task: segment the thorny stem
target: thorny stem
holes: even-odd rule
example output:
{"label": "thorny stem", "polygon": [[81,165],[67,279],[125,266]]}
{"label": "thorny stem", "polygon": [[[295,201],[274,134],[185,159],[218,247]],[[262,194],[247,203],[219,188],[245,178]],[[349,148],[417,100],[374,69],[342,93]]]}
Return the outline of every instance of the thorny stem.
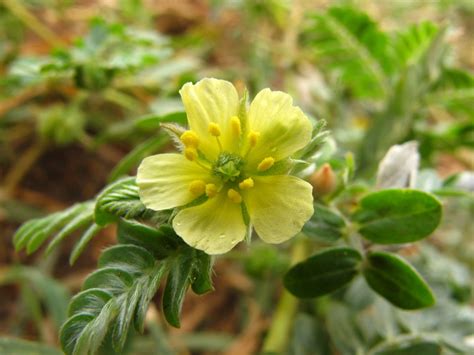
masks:
{"label": "thorny stem", "polygon": [[[279,354],[284,353],[286,348],[293,323],[293,320],[297,310],[298,304],[298,299],[285,290],[283,290],[274,316],[272,320],[271,325],[264,342],[262,352],[265,353],[275,353]],[[298,237],[292,248],[291,263],[292,265],[302,261],[308,255],[307,240]]]}
{"label": "thorny stem", "polygon": [[62,46],[64,44],[62,40],[53,32],[47,27],[38,20],[27,8],[23,6],[22,2],[17,0],[0,0],[0,3],[19,19],[28,27],[33,31],[41,38],[50,45],[54,47]]}

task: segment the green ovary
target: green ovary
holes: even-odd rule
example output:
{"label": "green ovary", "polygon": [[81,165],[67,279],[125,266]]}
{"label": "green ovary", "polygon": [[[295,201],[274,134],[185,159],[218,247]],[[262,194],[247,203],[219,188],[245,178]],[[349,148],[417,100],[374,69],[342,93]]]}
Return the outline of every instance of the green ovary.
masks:
{"label": "green ovary", "polygon": [[244,163],[243,159],[239,155],[223,152],[219,156],[216,162],[212,168],[213,174],[218,176],[225,182],[233,182],[241,176]]}

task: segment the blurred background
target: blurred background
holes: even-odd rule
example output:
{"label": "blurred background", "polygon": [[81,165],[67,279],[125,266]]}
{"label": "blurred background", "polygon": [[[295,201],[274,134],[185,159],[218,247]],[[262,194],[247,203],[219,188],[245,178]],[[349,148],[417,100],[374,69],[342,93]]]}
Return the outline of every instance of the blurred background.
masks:
{"label": "blurred background", "polygon": [[[154,153],[174,149],[152,118],[181,123],[186,122],[178,91],[185,82],[214,77],[232,81],[241,91],[247,86],[251,97],[265,87],[289,92],[310,117],[326,120],[334,138],[325,148],[328,155],[339,156],[353,151],[357,168],[356,181],[373,185],[377,164],[391,145],[416,139],[422,161],[417,185],[430,192],[443,189],[444,222],[432,238],[402,251],[427,278],[439,297],[436,308],[417,313],[397,311],[382,302],[367,308],[367,296],[357,291],[357,282],[336,306],[327,298],[316,302],[317,318],[298,313],[288,352],[294,354],[361,354],[382,339],[418,331],[443,338],[451,351],[461,353],[474,346],[474,317],[472,293],[474,258],[473,196],[474,182],[474,2],[470,0],[393,0],[389,1],[261,0],[0,0],[0,335],[35,341],[38,354],[46,354],[58,345],[57,333],[65,318],[69,298],[79,290],[86,275],[94,270],[100,251],[116,242],[113,227],[102,231],[72,268],[67,260],[73,243],[68,240],[51,255],[16,253],[10,240],[21,223],[94,197],[108,183],[125,174],[133,175],[141,159]],[[257,353],[271,318],[282,275],[288,264],[286,252],[256,244],[249,252],[236,251],[219,259],[214,281],[216,292],[200,297],[190,294],[184,305],[181,329],[171,329],[160,322],[159,297],[150,311],[145,335],[136,338],[128,349],[134,354],[202,353],[248,354]],[[385,330],[375,336],[370,326]]]}

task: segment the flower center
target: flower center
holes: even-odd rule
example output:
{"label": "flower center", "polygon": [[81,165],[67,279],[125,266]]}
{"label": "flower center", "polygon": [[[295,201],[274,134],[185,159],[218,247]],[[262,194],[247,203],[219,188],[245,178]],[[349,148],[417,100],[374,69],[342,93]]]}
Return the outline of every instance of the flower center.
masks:
{"label": "flower center", "polygon": [[242,168],[244,164],[243,159],[238,155],[230,153],[224,152],[219,155],[219,156],[216,162],[212,168],[213,174],[217,175],[225,182],[229,181],[233,182],[240,177]]}

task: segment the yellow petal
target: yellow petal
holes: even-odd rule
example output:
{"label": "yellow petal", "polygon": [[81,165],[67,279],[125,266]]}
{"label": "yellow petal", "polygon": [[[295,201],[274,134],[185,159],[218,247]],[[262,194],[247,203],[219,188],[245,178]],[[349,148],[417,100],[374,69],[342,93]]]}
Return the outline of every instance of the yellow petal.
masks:
{"label": "yellow petal", "polygon": [[195,248],[202,250],[208,254],[222,254],[227,252],[233,248],[236,244],[244,239],[246,232],[246,227],[242,215],[241,206],[231,201],[224,193],[220,194],[200,205],[183,209],[176,216],[173,221],[173,226],[177,234],[189,245]]}
{"label": "yellow petal", "polygon": [[200,142],[199,148],[208,159],[212,160],[216,159],[219,153],[219,147],[216,141],[216,137],[212,135],[209,129],[211,123],[213,128],[212,132],[220,130],[219,139],[224,150],[230,152],[235,152],[238,147],[238,141],[235,137],[234,131],[231,124],[232,117],[237,116],[239,108],[239,99],[238,94],[235,88],[230,82],[216,79],[206,78],[195,84],[187,83],[183,86],[180,92],[186,111],[190,129],[198,135]]}
{"label": "yellow petal", "polygon": [[160,154],[148,157],[142,161],[138,169],[136,181],[139,187],[140,197],[146,207],[155,210],[162,210],[184,205],[194,200],[196,196],[190,189],[190,184],[196,181],[203,181],[207,183],[214,179],[208,170],[188,160],[182,154]]}
{"label": "yellow petal", "polygon": [[250,105],[248,116],[249,131],[259,133],[258,139],[255,139],[254,146],[251,150],[248,156],[248,161],[251,167],[256,168],[263,159],[271,156],[277,161],[286,158],[310,142],[312,131],[312,124],[299,107],[293,106],[292,97],[285,93],[268,89],[260,91]]}
{"label": "yellow petal", "polygon": [[242,191],[250,218],[250,220],[260,238],[266,242],[275,244],[283,242],[295,236],[302,228],[305,223],[313,215],[313,205],[312,186],[308,183],[294,176],[278,175],[280,176],[260,176],[254,177],[254,188]]}

